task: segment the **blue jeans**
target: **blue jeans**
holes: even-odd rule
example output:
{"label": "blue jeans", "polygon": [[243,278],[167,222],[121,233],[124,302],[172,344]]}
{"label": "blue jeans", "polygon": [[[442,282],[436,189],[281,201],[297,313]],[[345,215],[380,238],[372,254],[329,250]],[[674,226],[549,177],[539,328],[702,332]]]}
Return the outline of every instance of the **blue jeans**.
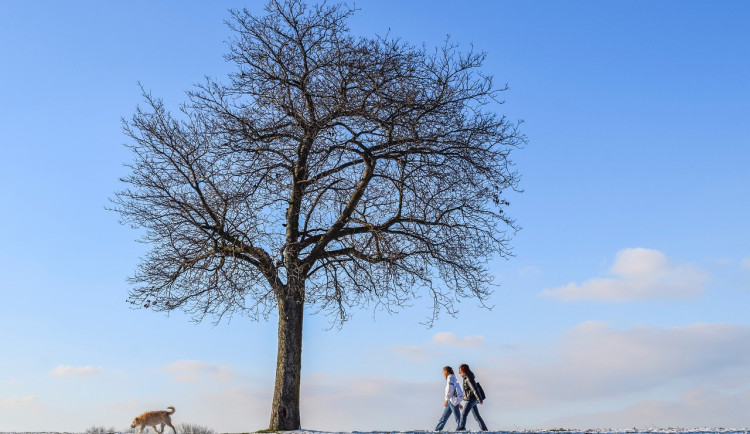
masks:
{"label": "blue jeans", "polygon": [[448,403],[434,431],[441,431],[444,427],[452,412],[458,425],[460,422],[460,415],[458,406],[454,406],[449,400]]}
{"label": "blue jeans", "polygon": [[463,409],[461,412],[461,417],[457,431],[465,430],[467,416],[470,411],[472,412],[475,419],[478,423],[482,431],[489,431],[480,415],[477,407],[478,403],[478,400],[472,400],[470,401],[463,401]]}

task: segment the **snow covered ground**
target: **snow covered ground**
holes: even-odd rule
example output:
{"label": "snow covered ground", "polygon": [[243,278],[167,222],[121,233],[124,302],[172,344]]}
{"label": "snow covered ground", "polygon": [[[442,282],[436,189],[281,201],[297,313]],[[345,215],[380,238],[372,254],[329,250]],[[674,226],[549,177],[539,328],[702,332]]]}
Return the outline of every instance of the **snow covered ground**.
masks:
{"label": "snow covered ground", "polygon": [[[690,429],[682,428],[660,428],[640,429],[632,428],[630,429],[600,429],[578,430],[571,429],[535,430],[494,431],[486,434],[750,434],[750,429],[746,428],[740,429],[714,428],[694,428]],[[363,431],[341,432],[303,430],[298,430],[296,431],[288,431],[284,434],[420,434],[431,433],[434,431]],[[81,433],[59,432],[0,432],[0,434],[83,434]],[[121,433],[101,433],[104,434],[133,434],[131,433]]]}

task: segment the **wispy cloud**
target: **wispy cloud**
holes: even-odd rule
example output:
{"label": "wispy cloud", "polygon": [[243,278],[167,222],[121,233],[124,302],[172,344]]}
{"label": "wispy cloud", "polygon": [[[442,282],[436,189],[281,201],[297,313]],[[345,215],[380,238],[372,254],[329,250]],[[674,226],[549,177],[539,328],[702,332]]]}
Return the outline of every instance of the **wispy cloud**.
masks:
{"label": "wispy cloud", "polygon": [[431,341],[423,343],[422,345],[404,346],[395,346],[390,348],[396,355],[405,357],[410,360],[416,362],[421,362],[433,358],[451,348],[460,348],[475,349],[483,347],[485,343],[485,337],[481,335],[474,335],[461,337],[452,332],[438,332],[433,335]]}
{"label": "wispy cloud", "polygon": [[267,421],[270,415],[273,395],[272,385],[268,388],[231,387],[214,392],[201,394],[188,405],[183,406],[184,414],[201,415],[200,422],[215,429],[219,432],[247,432],[248,421]]}
{"label": "wispy cloud", "polygon": [[750,269],[750,256],[746,257],[741,260],[741,266],[746,269]]}
{"label": "wispy cloud", "polygon": [[1,400],[0,401],[0,408],[10,409],[27,408],[36,408],[41,407],[41,404],[37,401],[37,397],[34,395],[29,395],[24,397],[13,397]]}
{"label": "wispy cloud", "polygon": [[522,268],[518,271],[519,275],[523,277],[536,276],[542,275],[543,273],[541,268],[537,266],[531,265],[533,266],[527,266]]}
{"label": "wispy cloud", "polygon": [[393,347],[393,351],[398,355],[404,356],[409,359],[415,361],[423,361],[428,359],[432,356],[432,352],[429,348],[418,346],[397,346]]}
{"label": "wispy cloud", "polygon": [[214,380],[224,383],[231,381],[236,375],[232,369],[226,366],[218,366],[207,362],[195,360],[182,360],[164,366],[165,370],[175,374],[174,381],[181,383],[195,383],[205,379]]}
{"label": "wispy cloud", "polygon": [[102,372],[102,367],[95,367],[89,366],[77,367],[65,365],[59,365],[50,372],[50,376],[63,378],[80,377],[91,377],[96,375]]}
{"label": "wispy cloud", "polygon": [[[444,388],[444,382],[437,368],[436,373],[436,381],[429,383],[412,382],[388,377],[362,377],[331,374],[325,374],[303,378],[301,402],[302,411],[305,415],[305,424],[316,429],[336,432],[361,430],[374,431],[392,431],[394,427],[400,426],[418,428],[434,425],[442,408],[442,395]],[[346,405],[330,405],[338,402]]]}
{"label": "wispy cloud", "polygon": [[485,339],[483,335],[475,335],[463,337],[460,337],[454,333],[450,332],[438,332],[433,336],[432,341],[436,344],[443,346],[453,347],[474,348],[480,347],[484,345]]}
{"label": "wispy cloud", "polygon": [[730,393],[718,393],[714,391],[701,388],[687,390],[675,399],[649,400],[639,401],[628,407],[621,409],[580,414],[556,419],[549,422],[549,426],[595,426],[599,427],[612,426],[633,426],[634,421],[639,424],[639,428],[678,426],[745,426],[747,422],[746,412],[750,402],[750,392],[746,391]]}
{"label": "wispy cloud", "polygon": [[491,374],[482,380],[485,387],[500,391],[499,399],[505,407],[526,408],[562,401],[574,401],[599,400],[610,397],[622,397],[634,393],[646,393],[654,388],[689,380],[694,385],[704,385],[708,387],[723,387],[727,384],[750,387],[750,348],[745,344],[750,338],[750,326],[725,324],[693,324],[688,326],[668,328],[653,326],[643,326],[620,330],[605,322],[592,321],[583,323],[566,332],[559,345],[547,354],[530,355],[498,361],[497,368],[490,367]]}
{"label": "wispy cloud", "polygon": [[689,265],[672,264],[665,254],[657,250],[641,248],[628,248],[617,253],[614,263],[609,270],[611,277],[593,278],[581,284],[571,283],[565,286],[544,290],[540,295],[568,301],[577,300],[593,300],[611,302],[620,302],[650,299],[677,299],[694,297],[703,292],[707,277],[704,271]]}

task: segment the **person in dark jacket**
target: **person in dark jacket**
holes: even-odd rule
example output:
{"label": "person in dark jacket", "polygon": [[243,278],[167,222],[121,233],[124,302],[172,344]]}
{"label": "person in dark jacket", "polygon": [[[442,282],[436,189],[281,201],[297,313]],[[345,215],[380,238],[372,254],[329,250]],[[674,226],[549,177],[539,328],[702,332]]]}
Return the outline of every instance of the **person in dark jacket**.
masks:
{"label": "person in dark jacket", "polygon": [[488,431],[487,427],[479,413],[477,405],[483,403],[478,392],[475,380],[475,376],[467,364],[462,364],[459,368],[459,372],[463,379],[464,402],[459,425],[456,431],[461,431],[465,430],[467,416],[471,410],[475,419],[478,423],[482,431]]}

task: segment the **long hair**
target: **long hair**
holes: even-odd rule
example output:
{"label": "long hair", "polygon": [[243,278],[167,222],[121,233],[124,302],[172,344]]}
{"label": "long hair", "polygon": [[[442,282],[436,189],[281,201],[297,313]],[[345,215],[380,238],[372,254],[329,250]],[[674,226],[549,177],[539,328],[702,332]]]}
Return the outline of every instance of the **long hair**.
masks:
{"label": "long hair", "polygon": [[443,371],[448,373],[450,375],[455,375],[453,370],[451,366],[444,366]]}
{"label": "long hair", "polygon": [[466,376],[473,380],[475,377],[474,373],[471,370],[467,364],[461,364],[459,368],[459,372],[463,372]]}

